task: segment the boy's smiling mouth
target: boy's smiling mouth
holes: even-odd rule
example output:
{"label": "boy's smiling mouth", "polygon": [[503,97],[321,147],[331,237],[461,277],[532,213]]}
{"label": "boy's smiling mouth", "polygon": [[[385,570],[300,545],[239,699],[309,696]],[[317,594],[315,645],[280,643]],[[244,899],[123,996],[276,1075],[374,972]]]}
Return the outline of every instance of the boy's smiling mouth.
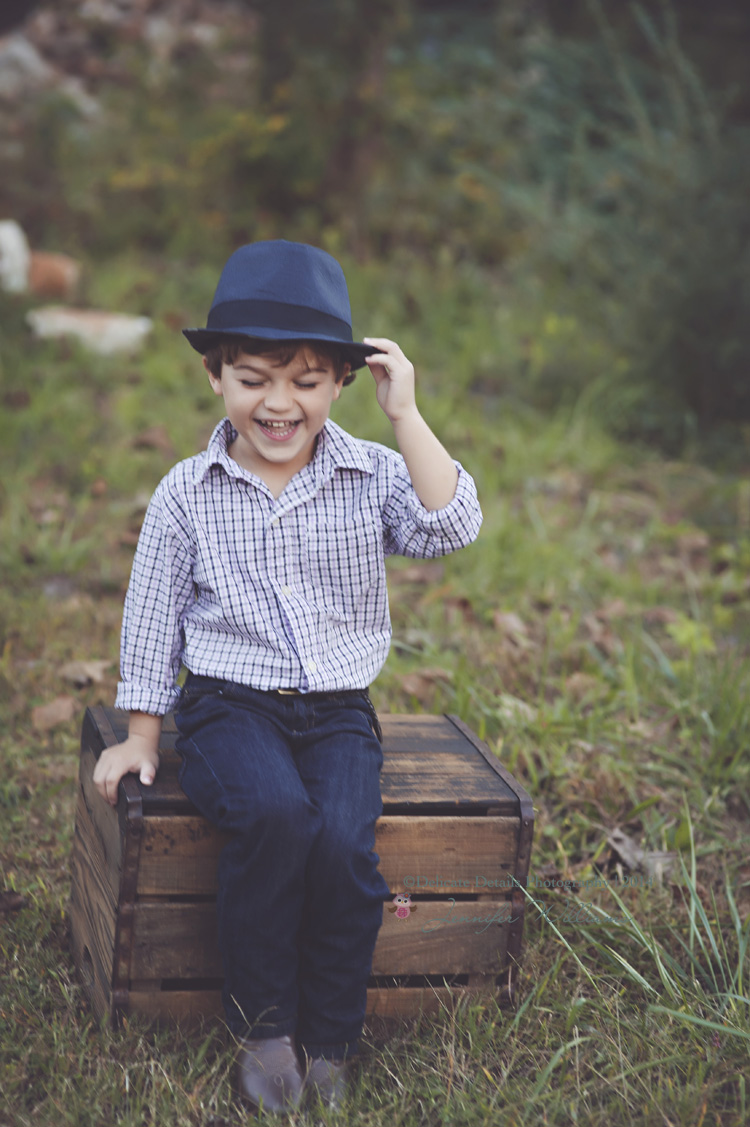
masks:
{"label": "boy's smiling mouth", "polygon": [[301,424],[301,420],[279,420],[257,419],[255,421],[262,431],[269,437],[276,440],[280,440],[285,439],[291,436]]}

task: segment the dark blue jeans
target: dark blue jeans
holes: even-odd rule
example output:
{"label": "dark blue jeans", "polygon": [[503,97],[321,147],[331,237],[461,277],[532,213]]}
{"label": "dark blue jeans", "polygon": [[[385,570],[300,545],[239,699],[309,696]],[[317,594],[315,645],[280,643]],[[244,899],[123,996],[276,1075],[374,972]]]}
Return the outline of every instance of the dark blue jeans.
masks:
{"label": "dark blue jeans", "polygon": [[310,1056],[340,1059],[355,1052],[365,1013],[367,981],[388,887],[377,869],[378,857],[373,851],[375,822],[382,811],[379,780],[382,757],[376,718],[366,692],[284,695],[190,674],[176,711],[182,788],[204,816],[231,836],[220,856],[218,874],[219,942],[225,976],[223,1000],[229,1028],[239,1036],[257,1038],[293,1035]]}

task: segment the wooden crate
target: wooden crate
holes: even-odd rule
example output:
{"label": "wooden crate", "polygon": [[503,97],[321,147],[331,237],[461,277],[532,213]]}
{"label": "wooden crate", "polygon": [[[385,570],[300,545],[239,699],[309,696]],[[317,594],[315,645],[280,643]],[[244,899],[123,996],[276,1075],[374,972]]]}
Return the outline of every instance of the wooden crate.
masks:
{"label": "wooden crate", "polygon": [[[409,891],[418,911],[399,919],[386,902],[368,990],[368,1014],[387,1018],[434,1010],[467,989],[499,989],[502,1000],[512,998],[522,938],[525,887],[533,830],[532,800],[479,739],[455,716],[382,716],[384,762],[381,779],[384,809],[375,831],[381,871],[393,895]],[[178,785],[174,722],[167,717],[161,747],[162,762],[156,782],[147,788],[132,774],[121,781],[118,808],[109,807],[97,794],[91,778],[100,751],[126,737],[127,714],[101,706],[87,711],[83,725],[78,803],[72,862],[71,926],[74,958],[96,1015],[117,1024],[124,1015],[137,1014],[149,1019],[188,1022],[221,1014],[221,967],[217,949],[215,903],[217,858],[224,838],[194,808]]]}

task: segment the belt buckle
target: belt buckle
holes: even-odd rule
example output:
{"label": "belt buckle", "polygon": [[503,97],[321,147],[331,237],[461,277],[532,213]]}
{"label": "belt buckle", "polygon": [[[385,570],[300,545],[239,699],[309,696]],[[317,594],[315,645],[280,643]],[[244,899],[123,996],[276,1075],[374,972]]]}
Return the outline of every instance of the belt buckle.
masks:
{"label": "belt buckle", "polygon": [[282,689],[280,688],[275,691],[280,695],[300,695],[300,690],[292,688],[288,689]]}

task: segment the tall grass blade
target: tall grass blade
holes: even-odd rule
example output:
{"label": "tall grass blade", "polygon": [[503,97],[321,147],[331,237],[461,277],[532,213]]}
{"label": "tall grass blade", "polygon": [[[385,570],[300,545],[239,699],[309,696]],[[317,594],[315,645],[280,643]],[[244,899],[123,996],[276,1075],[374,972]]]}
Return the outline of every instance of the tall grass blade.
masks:
{"label": "tall grass blade", "polygon": [[708,1020],[687,1012],[674,1010],[654,1003],[649,1005],[648,1009],[653,1012],[661,1012],[677,1020],[683,1021],[703,1028],[750,1041],[750,1032],[717,1022]]}

